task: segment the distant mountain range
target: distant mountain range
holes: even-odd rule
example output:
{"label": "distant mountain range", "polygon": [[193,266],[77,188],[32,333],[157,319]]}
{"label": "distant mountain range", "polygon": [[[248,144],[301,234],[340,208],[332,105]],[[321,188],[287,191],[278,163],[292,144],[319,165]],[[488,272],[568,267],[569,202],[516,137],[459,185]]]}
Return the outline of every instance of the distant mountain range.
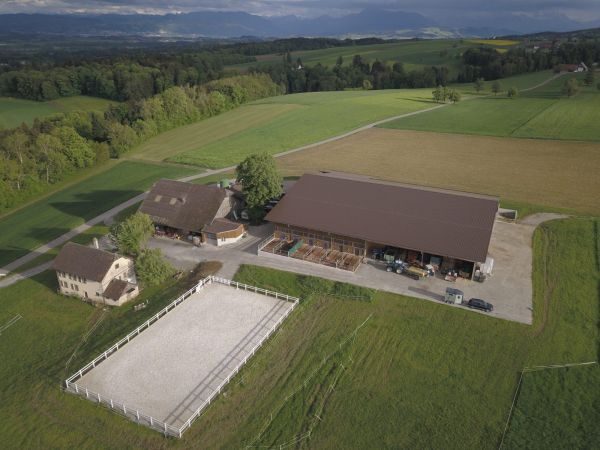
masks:
{"label": "distant mountain range", "polygon": [[90,36],[116,35],[179,36],[225,38],[252,36],[260,38],[297,36],[322,37],[357,37],[370,36],[393,37],[442,37],[514,35],[547,31],[566,31],[600,26],[600,21],[583,23],[574,21],[562,15],[554,15],[537,18],[511,14],[500,14],[490,18],[466,19],[459,24],[439,23],[421,14],[379,9],[366,9],[361,12],[340,17],[323,16],[315,18],[300,18],[296,16],[264,17],[243,12],[195,12],[184,14],[150,15],[122,15],[116,14],[94,15],[66,14],[0,14],[0,33],[27,33]]}

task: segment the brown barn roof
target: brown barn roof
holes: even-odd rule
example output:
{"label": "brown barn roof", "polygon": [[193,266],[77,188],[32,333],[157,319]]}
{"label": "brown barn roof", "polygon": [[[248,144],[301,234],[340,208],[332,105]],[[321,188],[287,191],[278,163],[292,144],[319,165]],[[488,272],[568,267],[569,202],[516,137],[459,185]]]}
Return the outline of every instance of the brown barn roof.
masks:
{"label": "brown barn roof", "polygon": [[222,218],[218,218],[213,220],[211,224],[205,226],[202,231],[209,233],[213,233],[215,234],[224,232],[228,232],[237,230],[241,227],[243,227],[243,224],[232,221],[227,219]]}
{"label": "brown barn roof", "polygon": [[124,280],[120,280],[115,278],[109,284],[103,294],[107,298],[117,301],[125,294],[127,290],[136,288],[134,285]]}
{"label": "brown barn roof", "polygon": [[155,223],[188,231],[200,231],[204,225],[212,221],[227,194],[226,190],[213,186],[201,185],[171,180],[162,179],[155,184],[141,205],[139,211],[149,215]]}
{"label": "brown barn roof", "polygon": [[109,270],[113,262],[119,258],[118,255],[91,247],[84,246],[69,241],[61,250],[53,263],[53,268],[58,271],[69,273],[75,275],[94,281],[101,281]]}
{"label": "brown barn roof", "polygon": [[485,261],[498,205],[498,198],[382,181],[363,176],[339,173],[305,174],[289,192],[266,217],[268,221],[351,237],[377,243],[471,261]]}

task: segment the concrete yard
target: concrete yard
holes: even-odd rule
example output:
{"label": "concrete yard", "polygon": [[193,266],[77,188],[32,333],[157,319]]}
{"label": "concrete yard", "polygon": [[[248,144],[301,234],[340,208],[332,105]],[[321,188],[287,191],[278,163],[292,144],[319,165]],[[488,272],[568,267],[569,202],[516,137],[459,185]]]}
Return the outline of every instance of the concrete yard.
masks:
{"label": "concrete yard", "polygon": [[[282,256],[272,255],[263,252],[257,257],[257,245],[273,230],[269,225],[249,228],[248,237],[233,245],[220,247],[206,245],[200,248],[180,241],[173,241],[169,239],[151,239],[150,247],[160,248],[171,262],[182,269],[190,269],[203,260],[218,260],[224,263],[219,275],[228,278],[232,278],[241,263],[262,266],[335,280],[433,301],[441,302],[446,288],[453,287],[463,290],[467,299],[474,297],[481,298],[494,304],[494,311],[488,315],[527,324],[532,324],[532,239],[535,228],[545,221],[567,217],[559,214],[542,213],[532,215],[516,223],[509,223],[499,220],[495,221],[489,252],[495,261],[492,277],[482,283],[460,280],[455,283],[449,283],[440,278],[428,278],[416,281],[401,275],[386,273],[384,265],[372,263],[362,264],[355,273]],[[447,305],[450,307],[466,308],[463,306]]]}
{"label": "concrete yard", "polygon": [[86,388],[112,399],[176,427],[180,427],[237,366],[268,333],[273,326],[294,305],[290,302],[212,282],[186,300],[77,381],[80,388]]}

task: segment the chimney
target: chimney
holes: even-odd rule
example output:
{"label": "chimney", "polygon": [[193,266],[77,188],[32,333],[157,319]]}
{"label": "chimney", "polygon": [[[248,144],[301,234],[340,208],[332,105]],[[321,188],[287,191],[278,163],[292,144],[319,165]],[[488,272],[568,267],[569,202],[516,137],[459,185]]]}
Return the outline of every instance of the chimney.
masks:
{"label": "chimney", "polygon": [[99,249],[99,243],[97,238],[95,236],[93,239],[93,247],[97,249]]}

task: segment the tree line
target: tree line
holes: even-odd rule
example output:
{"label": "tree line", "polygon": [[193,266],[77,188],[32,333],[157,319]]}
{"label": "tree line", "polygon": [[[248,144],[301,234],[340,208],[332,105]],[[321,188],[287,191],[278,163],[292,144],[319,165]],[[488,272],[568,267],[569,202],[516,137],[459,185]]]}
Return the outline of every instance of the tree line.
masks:
{"label": "tree line", "polygon": [[55,116],[45,119],[36,119],[31,126],[23,125],[14,129],[0,131],[0,212],[12,208],[29,199],[78,170],[102,163],[112,157],[117,158],[141,142],[161,132],[215,115],[249,101],[281,94],[281,88],[263,73],[233,77],[212,81],[200,86],[171,87],[150,98],[113,105],[105,113],[89,112],[78,112]]}
{"label": "tree line", "polygon": [[241,55],[213,52],[184,52],[175,54],[143,53],[135,57],[102,59],[95,61],[72,62],[61,65],[40,68],[32,64],[28,68],[17,70],[5,70],[0,75],[0,96],[9,96],[39,101],[45,101],[67,96],[86,95],[120,101],[137,100],[151,97],[175,86],[195,86],[223,77],[223,65],[249,61],[253,59]]}
{"label": "tree line", "polygon": [[415,88],[433,87],[439,85],[445,85],[450,81],[448,68],[444,66],[439,67],[433,66],[418,70],[406,71],[403,64],[399,61],[391,65],[376,59],[372,64],[359,55],[355,55],[349,64],[345,64],[342,56],[338,57],[335,65],[331,68],[319,63],[312,66],[304,66],[300,58],[294,60],[288,51],[280,63],[267,66],[256,66],[249,69],[251,73],[266,73],[288,93],[342,90],[349,88],[382,89]]}
{"label": "tree line", "polygon": [[300,58],[294,60],[289,51],[284,54],[282,61],[266,66],[262,65],[251,67],[250,71],[254,73],[267,73],[289,93],[341,90],[350,88],[383,89],[442,87],[454,82],[466,83],[475,81],[479,79],[494,80],[529,72],[533,72],[555,68],[562,64],[584,62],[591,68],[594,61],[600,61],[600,41],[567,42],[549,51],[534,51],[521,46],[502,53],[491,47],[482,46],[467,49],[461,54],[458,75],[451,77],[447,66],[432,66],[410,71],[406,71],[402,62],[388,63],[377,60],[368,63],[360,54],[354,56],[348,65],[341,55],[334,66],[330,67],[320,64],[305,66]]}
{"label": "tree line", "polygon": [[523,73],[539,71],[556,68],[563,64],[576,64],[584,61],[591,68],[593,63],[600,60],[600,40],[589,40],[591,41],[565,42],[548,50],[533,50],[521,47],[513,48],[502,54],[492,47],[483,47],[467,49],[463,54],[461,68],[456,81],[461,82],[473,82],[479,78],[490,80],[505,78]]}

